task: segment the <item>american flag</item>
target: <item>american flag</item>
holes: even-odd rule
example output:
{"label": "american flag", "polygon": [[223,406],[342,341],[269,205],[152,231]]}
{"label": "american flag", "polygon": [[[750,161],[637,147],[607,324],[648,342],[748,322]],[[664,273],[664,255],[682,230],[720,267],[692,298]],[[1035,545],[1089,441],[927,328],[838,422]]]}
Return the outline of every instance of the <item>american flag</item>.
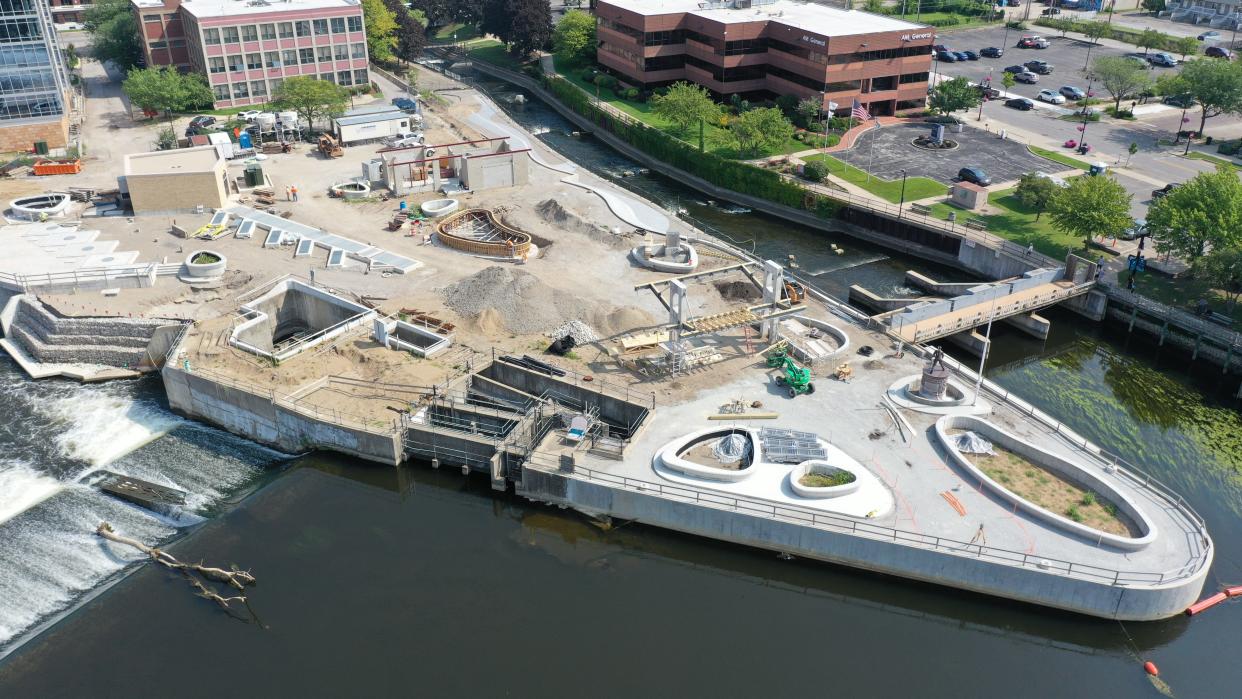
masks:
{"label": "american flag", "polygon": [[871,115],[868,111],[856,97],[853,101],[851,113],[851,117],[857,119],[864,121],[871,119]]}

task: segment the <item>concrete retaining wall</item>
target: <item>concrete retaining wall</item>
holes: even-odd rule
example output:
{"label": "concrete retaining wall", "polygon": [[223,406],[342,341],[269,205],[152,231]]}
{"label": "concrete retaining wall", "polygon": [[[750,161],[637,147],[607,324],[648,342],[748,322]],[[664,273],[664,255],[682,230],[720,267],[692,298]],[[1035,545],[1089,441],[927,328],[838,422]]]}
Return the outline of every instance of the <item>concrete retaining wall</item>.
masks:
{"label": "concrete retaining wall", "polygon": [[[37,299],[21,295],[13,300],[14,309],[8,335],[32,358],[43,363],[92,364],[116,367],[136,368],[145,363],[149,364],[148,347],[154,335],[160,328],[168,325],[168,321],[111,317],[87,317],[67,318],[58,316],[48,311]],[[160,353],[150,356],[156,360],[164,355]]]}
{"label": "concrete retaining wall", "polygon": [[1196,575],[1162,586],[1126,587],[1045,572],[1037,568],[1003,564],[975,557],[967,550],[957,554],[799,524],[731,510],[719,509],[579,479],[563,474],[524,468],[518,494],[534,500],[570,506],[590,514],[605,514],[678,531],[844,565],[1100,617],[1128,620],[1157,620],[1178,614],[1199,598],[1209,566],[1205,565]]}
{"label": "concrete retaining wall", "polygon": [[289,453],[299,453],[315,449],[324,449],[396,466],[402,460],[400,439],[397,434],[378,433],[355,427],[331,423],[303,414],[272,400],[269,395],[262,395],[221,383],[210,378],[189,373],[171,363],[162,370],[163,382],[170,406],[174,411],[219,427],[235,434]]}
{"label": "concrete retaining wall", "polygon": [[525,393],[538,396],[547,391],[557,393],[579,404],[598,406],[600,418],[612,424],[626,426],[633,425],[646,417],[649,406],[630,402],[566,381],[501,361],[495,361],[478,373],[488,378],[493,379]]}

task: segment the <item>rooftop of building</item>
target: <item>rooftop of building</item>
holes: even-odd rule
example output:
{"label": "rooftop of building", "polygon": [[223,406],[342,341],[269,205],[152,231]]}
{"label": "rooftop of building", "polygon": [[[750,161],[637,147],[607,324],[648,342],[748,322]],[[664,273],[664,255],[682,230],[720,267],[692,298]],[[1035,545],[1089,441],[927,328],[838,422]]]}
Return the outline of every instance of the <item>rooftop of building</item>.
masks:
{"label": "rooftop of building", "polygon": [[731,2],[700,0],[601,0],[608,4],[646,16],[686,13],[727,24],[760,21],[775,22],[823,36],[842,36],[884,32],[929,29],[926,25],[919,24],[881,15],[789,0],[778,0],[768,3],[737,7]]}
{"label": "rooftop of building", "polygon": [[[183,0],[181,7],[190,14],[196,17],[204,18],[300,11],[320,9],[349,8],[361,8],[360,0]],[[163,3],[156,0],[135,0],[135,4],[141,7],[160,7]]]}
{"label": "rooftop of building", "polygon": [[125,172],[126,176],[141,175],[167,175],[191,172],[205,172],[213,170],[221,159],[215,147],[208,145],[174,150],[127,154],[125,158]]}

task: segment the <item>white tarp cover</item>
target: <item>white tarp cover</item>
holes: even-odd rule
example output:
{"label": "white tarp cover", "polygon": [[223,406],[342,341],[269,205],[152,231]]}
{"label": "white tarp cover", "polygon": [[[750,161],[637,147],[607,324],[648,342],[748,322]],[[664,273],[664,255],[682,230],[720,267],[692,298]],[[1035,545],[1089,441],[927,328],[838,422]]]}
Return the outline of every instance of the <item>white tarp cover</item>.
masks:
{"label": "white tarp cover", "polygon": [[954,446],[959,452],[964,453],[995,455],[993,448],[992,443],[987,440],[976,433],[971,431],[967,431],[954,436]]}
{"label": "white tarp cover", "polygon": [[733,433],[718,440],[716,444],[713,448],[713,454],[721,463],[728,463],[741,460],[745,457],[749,448],[749,440],[743,435],[737,433]]}

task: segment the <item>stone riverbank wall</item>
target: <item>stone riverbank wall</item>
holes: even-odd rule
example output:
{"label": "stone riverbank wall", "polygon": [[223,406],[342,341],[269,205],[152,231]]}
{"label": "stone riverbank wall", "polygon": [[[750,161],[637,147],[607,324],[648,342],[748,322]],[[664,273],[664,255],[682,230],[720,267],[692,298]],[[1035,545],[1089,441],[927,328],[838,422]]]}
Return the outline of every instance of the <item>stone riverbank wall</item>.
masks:
{"label": "stone riverbank wall", "polygon": [[179,330],[180,323],[172,320],[111,317],[66,317],[55,314],[34,297],[19,294],[10,300],[12,317],[7,324],[7,336],[16,343],[32,358],[42,363],[92,364],[139,370],[155,369],[167,350],[169,338]]}
{"label": "stone riverbank wall", "polygon": [[1174,616],[1196,601],[1211,565],[1204,565],[1194,574],[1163,585],[1129,585],[1091,575],[1042,570],[1037,562],[1003,561],[976,555],[977,547],[940,540],[934,542],[906,540],[885,529],[864,524],[816,525],[771,511],[771,503],[694,502],[659,492],[634,480],[614,477],[611,482],[583,468],[570,473],[526,465],[516,493],[533,500],[573,507],[590,514],[601,514],[683,532],[867,570],[1100,617],[1127,620],[1154,620]]}

